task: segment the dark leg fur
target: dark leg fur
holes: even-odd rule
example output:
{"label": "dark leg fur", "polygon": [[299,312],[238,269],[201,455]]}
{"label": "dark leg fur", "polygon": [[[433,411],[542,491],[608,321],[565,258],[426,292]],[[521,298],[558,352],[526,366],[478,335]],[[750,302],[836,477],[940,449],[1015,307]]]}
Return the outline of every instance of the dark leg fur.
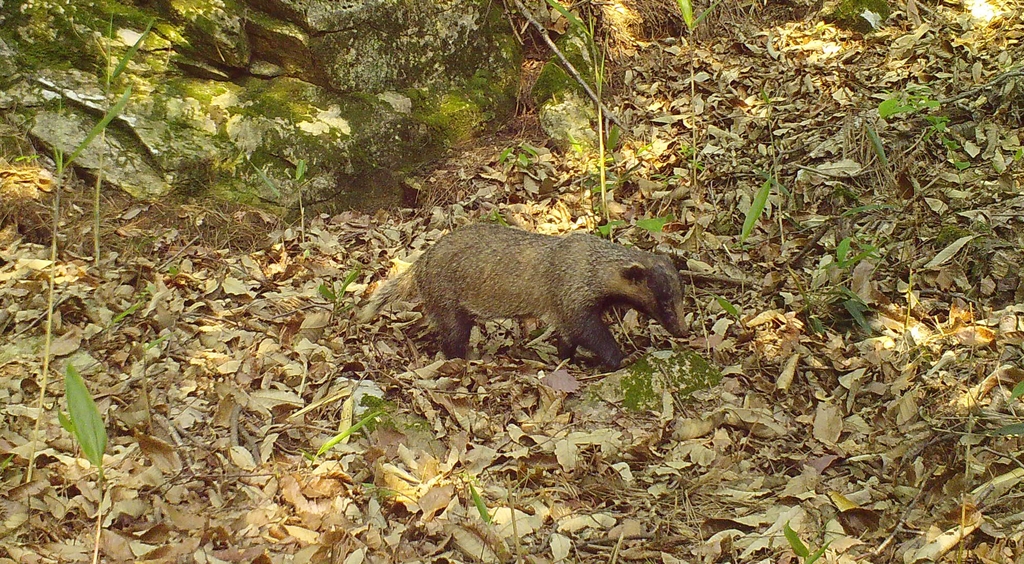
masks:
{"label": "dark leg fur", "polygon": [[[570,346],[566,349],[571,353],[577,345],[586,348],[594,353],[603,366],[613,369],[619,368],[624,357],[617,343],[608,328],[604,324],[601,318],[601,309],[596,309],[571,322],[564,334],[563,342]],[[564,351],[561,344],[559,350],[560,354]]]}
{"label": "dark leg fur", "polygon": [[450,310],[442,312],[431,312],[430,317],[434,323],[441,349],[447,358],[466,358],[468,350],[468,343],[473,323],[472,317],[465,310]]}
{"label": "dark leg fur", "polygon": [[557,335],[557,339],[558,353],[560,358],[563,359],[573,360],[575,355],[577,345],[567,337],[562,335]]}

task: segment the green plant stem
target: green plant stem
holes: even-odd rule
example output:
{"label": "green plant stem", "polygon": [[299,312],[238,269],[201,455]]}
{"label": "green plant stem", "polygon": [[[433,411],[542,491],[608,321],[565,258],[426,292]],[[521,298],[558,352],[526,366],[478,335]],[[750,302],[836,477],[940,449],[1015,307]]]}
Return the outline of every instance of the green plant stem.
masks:
{"label": "green plant stem", "polygon": [[[607,168],[605,138],[603,105],[598,101],[597,106],[598,147],[599,151],[599,174],[601,202],[604,219],[606,223],[610,220],[607,191]],[[599,55],[596,45],[592,43],[594,49],[593,56],[600,61],[594,60],[596,91],[599,101],[603,93],[603,79],[604,63],[603,56]]]}
{"label": "green plant stem", "polygon": [[56,179],[54,183],[54,192],[53,215],[51,229],[50,265],[48,275],[47,315],[45,325],[45,334],[42,369],[39,379],[39,397],[37,405],[37,414],[33,430],[31,452],[26,473],[26,484],[32,481],[34,464],[42,421],[45,413],[45,401],[51,353],[55,287],[55,276],[59,220],[60,200],[63,172],[62,159],[58,156]]}
{"label": "green plant stem", "polygon": [[[105,151],[101,150],[99,156],[99,164],[97,171],[94,189],[93,237],[94,249],[94,267],[99,270],[100,264],[100,228],[101,224],[100,201],[101,187],[103,176]],[[105,148],[105,129],[100,135],[100,146]]]}
{"label": "green plant stem", "polygon": [[[93,564],[97,564],[100,562],[99,557],[99,550],[101,541],[102,525],[102,504],[103,494],[101,493],[100,501],[97,505],[96,526],[95,539],[94,541]],[[101,486],[101,492],[102,490],[102,484]]]}

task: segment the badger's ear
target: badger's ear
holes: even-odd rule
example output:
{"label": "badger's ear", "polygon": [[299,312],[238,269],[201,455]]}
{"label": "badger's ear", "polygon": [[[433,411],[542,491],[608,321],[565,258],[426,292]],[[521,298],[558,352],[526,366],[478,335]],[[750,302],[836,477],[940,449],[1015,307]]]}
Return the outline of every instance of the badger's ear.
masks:
{"label": "badger's ear", "polygon": [[622,270],[622,276],[627,280],[634,283],[638,283],[642,282],[646,279],[648,274],[646,266],[637,262],[629,265]]}

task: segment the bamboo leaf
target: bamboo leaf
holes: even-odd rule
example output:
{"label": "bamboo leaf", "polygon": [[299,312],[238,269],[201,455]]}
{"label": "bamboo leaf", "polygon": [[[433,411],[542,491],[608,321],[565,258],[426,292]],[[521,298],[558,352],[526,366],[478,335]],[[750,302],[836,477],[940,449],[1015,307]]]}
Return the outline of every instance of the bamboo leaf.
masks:
{"label": "bamboo leaf", "polygon": [[83,150],[89,146],[96,136],[98,136],[109,124],[115,117],[121,113],[128,102],[131,92],[131,86],[129,85],[116,104],[108,110],[107,114],[92,128],[85,138],[74,151],[71,156],[64,160],[63,166],[66,168],[80,155]]}
{"label": "bamboo leaf", "polygon": [[492,522],[492,518],[486,506],[486,504],[473,485],[469,483],[470,487],[471,496],[475,506],[483,521],[488,524]]}
{"label": "bamboo leaf", "polygon": [[571,23],[571,25],[581,31],[585,32],[587,29],[583,22],[574,14],[567,9],[560,3],[556,0],[547,0],[548,4],[557,11]]}
{"label": "bamboo leaf", "polygon": [[133,45],[125,53],[120,60],[117,66],[111,74],[110,79],[112,80],[119,76],[125,69],[130,61],[137,52],[141,45],[148,36],[154,23],[154,19],[150,19],[144,31]]}
{"label": "bamboo leaf", "polygon": [[100,470],[102,477],[102,458],[106,449],[108,438],[102,418],[96,405],[84,381],[73,366],[69,364],[65,374],[65,393],[69,416],[75,435],[87,459]]}
{"label": "bamboo leaf", "polygon": [[748,237],[765,210],[772,183],[770,179],[764,182],[756,195],[752,204],[746,215],[744,223],[742,228],[740,240],[743,241]]}
{"label": "bamboo leaf", "polygon": [[788,521],[784,526],[784,534],[790,546],[796,555],[805,558],[809,556],[810,552],[800,539],[796,532],[790,527]]}

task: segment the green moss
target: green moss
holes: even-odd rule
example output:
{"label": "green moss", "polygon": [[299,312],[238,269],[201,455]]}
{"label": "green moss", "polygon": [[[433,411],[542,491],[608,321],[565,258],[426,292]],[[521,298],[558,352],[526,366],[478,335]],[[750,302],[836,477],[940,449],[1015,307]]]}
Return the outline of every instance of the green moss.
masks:
{"label": "green moss", "polygon": [[971,235],[971,232],[956,225],[947,225],[942,228],[936,238],[936,247],[943,248],[954,241],[962,237]]}
{"label": "green moss", "polygon": [[105,60],[97,44],[79,33],[79,29],[65,16],[46,3],[34,4],[23,12],[14,9],[19,3],[8,3],[9,9],[3,10],[4,22],[0,27],[3,38],[9,43],[17,45],[17,60],[19,67],[28,70],[43,69],[66,70],[74,68],[87,69],[99,69]]}
{"label": "green moss", "polygon": [[[3,24],[0,28],[0,37],[17,48],[19,66],[25,70],[48,69],[55,70],[78,69],[91,71],[101,78],[106,68],[106,54],[101,43],[95,40],[92,32],[99,32],[105,36],[123,27],[142,32],[155,15],[128,4],[106,0],[98,0],[94,2],[60,2],[52,0],[36,0],[30,4],[15,2],[0,3],[0,14],[3,18]],[[112,54],[116,61],[127,47],[118,45]]]}
{"label": "green moss", "polygon": [[150,21],[154,18],[155,14],[140,9],[134,5],[106,0],[100,0],[94,3],[101,20],[108,21],[112,16],[115,30],[120,27],[124,27],[136,30],[140,32],[148,25]]}
{"label": "green moss", "polygon": [[623,404],[627,409],[634,411],[644,410],[654,406],[659,401],[659,396],[654,387],[655,370],[646,359],[642,359],[629,367],[628,374],[621,382],[624,397]]}
{"label": "green moss", "polygon": [[719,384],[722,377],[721,372],[694,351],[660,351],[646,355],[627,369],[627,374],[621,381],[624,408],[639,411],[657,408],[660,404],[662,391],[667,390],[677,399],[684,399],[697,390],[710,388]]}
{"label": "green moss", "polygon": [[[565,91],[573,91],[582,96],[586,96],[585,91],[581,85],[563,69],[562,65],[557,58],[552,57],[542,70],[531,92],[531,96],[537,107]],[[592,79],[594,72],[591,52],[592,44],[584,32],[575,28],[571,28],[568,32],[560,38],[556,44],[573,66],[586,81]]]}
{"label": "green moss", "polygon": [[886,0],[842,0],[833,12],[825,19],[842,28],[857,31],[861,33],[868,33],[874,30],[871,23],[861,15],[866,12],[877,14],[883,23],[889,16],[892,10]]}
{"label": "green moss", "polygon": [[204,106],[209,106],[216,97],[221,96],[229,92],[229,89],[225,83],[220,83],[215,81],[187,78],[170,79],[161,86],[169,98],[192,98],[196,100]]}

